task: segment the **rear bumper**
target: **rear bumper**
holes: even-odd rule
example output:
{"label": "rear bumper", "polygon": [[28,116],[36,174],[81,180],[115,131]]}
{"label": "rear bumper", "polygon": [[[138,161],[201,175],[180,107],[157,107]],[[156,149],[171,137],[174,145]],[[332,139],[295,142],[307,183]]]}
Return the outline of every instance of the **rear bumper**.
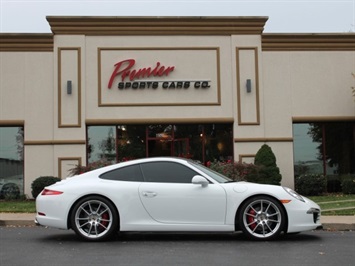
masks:
{"label": "rear bumper", "polygon": [[46,226],[55,228],[64,229],[68,229],[66,220],[55,217],[44,216],[40,215],[37,214],[35,220],[36,225],[42,226]]}

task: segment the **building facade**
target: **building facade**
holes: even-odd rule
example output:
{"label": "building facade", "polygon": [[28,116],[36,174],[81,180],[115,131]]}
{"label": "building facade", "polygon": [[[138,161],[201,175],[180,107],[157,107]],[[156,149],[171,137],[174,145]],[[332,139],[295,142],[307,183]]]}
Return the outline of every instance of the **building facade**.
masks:
{"label": "building facade", "polygon": [[73,166],[104,161],[117,162],[135,158],[155,156],[178,156],[206,162],[216,160],[224,161],[231,160],[251,163],[260,147],[265,143],[273,149],[282,175],[282,184],[293,187],[295,175],[306,172],[338,175],[355,173],[355,102],[353,91],[355,76],[355,33],[323,34],[267,34],[262,32],[268,17],[136,17],[46,17],[53,33],[49,34],[0,34],[0,157],[1,169],[0,184],[3,194],[17,186],[19,191],[31,197],[31,184],[38,176],[56,176],[65,178]]}

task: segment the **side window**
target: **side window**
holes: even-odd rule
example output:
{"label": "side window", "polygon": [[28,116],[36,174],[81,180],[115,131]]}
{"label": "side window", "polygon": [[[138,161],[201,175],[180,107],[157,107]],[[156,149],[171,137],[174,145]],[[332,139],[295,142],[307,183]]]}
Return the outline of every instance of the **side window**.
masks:
{"label": "side window", "polygon": [[142,182],[144,182],[143,177],[139,165],[132,165],[134,166],[129,166],[121,168],[116,169],[102,174],[101,173],[100,178],[104,179],[120,181]]}
{"label": "side window", "polygon": [[149,163],[141,164],[141,168],[144,176],[145,182],[150,182],[173,183],[191,183],[192,177],[198,174],[191,169],[183,165],[177,163],[169,162],[153,162]]}

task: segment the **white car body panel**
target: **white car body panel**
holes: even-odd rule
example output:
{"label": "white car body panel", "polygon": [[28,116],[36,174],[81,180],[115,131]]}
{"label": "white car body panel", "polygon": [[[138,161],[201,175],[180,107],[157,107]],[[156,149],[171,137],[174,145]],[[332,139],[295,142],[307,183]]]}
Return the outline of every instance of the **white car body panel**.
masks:
{"label": "white car body panel", "polygon": [[[266,195],[279,200],[291,200],[283,205],[287,214],[288,225],[287,232],[298,232],[315,229],[321,225],[319,219],[315,222],[312,214],[306,214],[311,208],[320,209],[318,205],[306,198],[304,202],[293,197],[280,186],[263,185],[244,182],[219,183],[184,160],[169,158],[150,158],[106,167],[61,181],[46,188],[64,192],[60,195],[39,195],[36,200],[37,213],[36,218],[38,224],[63,229],[69,229],[68,220],[70,210],[77,200],[89,195],[100,195],[110,200],[117,208],[119,215],[119,231],[217,231],[231,232],[235,231],[236,214],[243,201],[253,196],[260,195]],[[209,180],[211,184],[204,186],[196,184],[158,183],[117,181],[101,179],[99,175],[113,169],[141,162],[147,162],[155,160],[164,160],[177,162],[187,165],[202,176]]]}
{"label": "white car body panel", "polygon": [[212,184],[206,187],[202,187],[201,185],[189,184],[157,183],[142,183],[139,188],[139,196],[146,210],[152,218],[154,220],[160,223],[177,224],[200,224],[223,225],[225,224],[226,211],[226,194],[224,189],[218,184]]}

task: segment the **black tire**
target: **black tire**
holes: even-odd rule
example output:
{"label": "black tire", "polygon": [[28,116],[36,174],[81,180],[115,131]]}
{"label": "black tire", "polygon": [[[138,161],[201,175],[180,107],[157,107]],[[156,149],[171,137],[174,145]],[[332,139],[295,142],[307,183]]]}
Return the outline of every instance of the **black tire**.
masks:
{"label": "black tire", "polygon": [[299,232],[294,232],[290,233],[286,233],[285,235],[296,235],[301,233]]}
{"label": "black tire", "polygon": [[243,203],[240,210],[238,219],[239,227],[248,238],[255,240],[270,240],[275,238],[279,236],[284,229],[286,222],[286,215],[283,207],[280,202],[270,197],[266,196],[257,196],[247,200],[247,201]]}
{"label": "black tire", "polygon": [[78,236],[85,240],[92,241],[100,241],[107,240],[113,237],[117,232],[119,224],[119,219],[118,214],[114,205],[108,200],[102,197],[98,196],[89,196],[82,199],[76,203],[72,210],[70,218],[71,226],[72,228]]}

